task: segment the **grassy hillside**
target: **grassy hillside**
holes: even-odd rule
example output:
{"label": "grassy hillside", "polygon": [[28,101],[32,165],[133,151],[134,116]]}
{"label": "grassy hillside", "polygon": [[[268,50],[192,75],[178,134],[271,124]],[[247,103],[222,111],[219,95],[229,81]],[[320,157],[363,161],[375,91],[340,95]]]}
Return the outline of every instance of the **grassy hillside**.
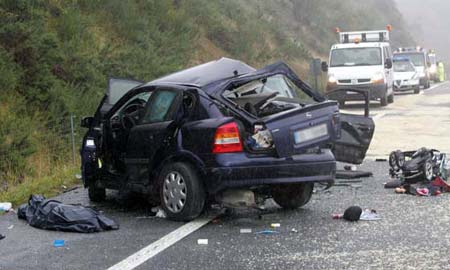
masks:
{"label": "grassy hillside", "polygon": [[[49,190],[57,190],[60,186],[71,182],[74,169],[71,158],[70,129],[69,116],[75,114],[77,124],[81,116],[91,114],[102,97],[108,76],[130,77],[148,81],[168,73],[199,63],[225,56],[237,58],[257,67],[282,59],[288,62],[306,79],[309,60],[314,56],[324,57],[329,47],[335,40],[334,27],[338,26],[345,30],[383,28],[388,22],[394,25],[394,38],[410,39],[408,33],[404,31],[402,19],[389,0],[348,1],[316,0],[151,0],[124,1],[120,0],[0,0],[0,200],[22,201],[27,195],[25,191],[18,197],[16,191],[26,186],[31,193],[40,182]],[[83,130],[77,129],[76,140],[81,137]]]}

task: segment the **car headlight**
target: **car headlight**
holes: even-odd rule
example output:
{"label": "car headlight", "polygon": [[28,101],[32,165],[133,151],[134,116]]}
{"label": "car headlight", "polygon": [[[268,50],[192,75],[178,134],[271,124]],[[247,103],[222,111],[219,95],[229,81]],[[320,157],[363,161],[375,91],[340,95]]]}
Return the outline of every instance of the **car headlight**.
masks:
{"label": "car headlight", "polygon": [[378,84],[384,83],[384,74],[382,72],[378,72],[374,74],[371,79],[371,83]]}
{"label": "car headlight", "polygon": [[334,75],[330,74],[328,78],[328,83],[333,84],[335,84],[337,81],[336,77]]}

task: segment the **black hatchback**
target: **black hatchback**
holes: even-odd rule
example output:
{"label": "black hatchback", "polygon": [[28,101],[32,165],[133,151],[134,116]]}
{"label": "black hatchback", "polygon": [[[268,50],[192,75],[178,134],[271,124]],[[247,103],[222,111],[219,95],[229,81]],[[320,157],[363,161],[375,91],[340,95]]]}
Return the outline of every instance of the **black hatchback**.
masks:
{"label": "black hatchback", "polygon": [[233,201],[239,204],[257,204],[270,197],[283,208],[297,208],[307,203],[312,195],[314,184],[318,182],[330,185],[335,181],[336,160],[358,164],[362,163],[374,132],[374,122],[367,116],[341,114],[336,101],[328,100],[299,79],[286,64],[279,62],[257,70],[239,61],[223,58],[218,60],[187,69],[147,83],[120,79],[110,79],[108,89],[94,116],[82,119],[82,126],[89,129],[84,137],[81,149],[83,183],[88,188],[90,200],[97,201],[105,199],[105,189],[127,190],[142,193],[152,202],[161,205],[170,219],[186,221],[197,217],[208,203],[217,202],[224,205]]}

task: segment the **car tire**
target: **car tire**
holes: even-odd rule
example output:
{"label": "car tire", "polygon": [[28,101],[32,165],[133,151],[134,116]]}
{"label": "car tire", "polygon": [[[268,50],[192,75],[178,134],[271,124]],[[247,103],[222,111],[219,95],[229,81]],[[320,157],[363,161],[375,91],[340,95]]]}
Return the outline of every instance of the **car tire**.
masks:
{"label": "car tire", "polygon": [[420,92],[420,87],[416,87],[418,88],[414,88],[414,94],[419,94]]}
{"label": "car tire", "polygon": [[387,101],[389,103],[393,103],[394,101],[394,95],[392,92],[392,94],[388,96]]}
{"label": "car tire", "polygon": [[427,80],[424,86],[424,89],[429,89],[430,87],[430,82],[431,81]]}
{"label": "car tire", "polygon": [[91,201],[96,202],[100,202],[105,200],[106,196],[106,189],[104,188],[97,187],[96,182],[97,181],[92,181],[92,182],[88,184],[88,196],[90,200]]}
{"label": "car tire", "polygon": [[161,170],[159,178],[160,188],[160,195],[161,205],[166,214],[169,219],[177,221],[189,221],[194,219],[200,215],[204,208],[206,197],[206,193],[202,182],[195,169],[190,164],[178,162],[168,164]]}
{"label": "car tire", "polygon": [[424,162],[423,167],[423,173],[425,180],[430,181],[434,180],[433,179],[433,164],[431,160],[432,159],[428,159]]}
{"label": "car tire", "polygon": [[380,98],[380,103],[382,107],[383,105],[383,107],[388,105],[388,97],[386,93],[384,96]]}
{"label": "car tire", "polygon": [[338,100],[339,107],[341,108],[345,107],[345,101],[344,100],[340,100],[339,102]]}
{"label": "car tire", "polygon": [[276,185],[271,188],[271,194],[274,200],[277,204],[283,208],[288,209],[295,209],[300,207],[308,203],[312,195],[313,191],[314,183],[297,183],[295,184],[284,184]]}

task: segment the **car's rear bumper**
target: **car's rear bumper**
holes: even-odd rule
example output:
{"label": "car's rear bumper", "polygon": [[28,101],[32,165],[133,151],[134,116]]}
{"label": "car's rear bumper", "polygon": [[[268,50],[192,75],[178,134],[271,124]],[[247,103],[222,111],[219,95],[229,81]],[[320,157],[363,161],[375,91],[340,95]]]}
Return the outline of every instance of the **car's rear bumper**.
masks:
{"label": "car's rear bumper", "polygon": [[242,153],[226,154],[216,155],[215,160],[217,166],[207,167],[206,172],[205,183],[209,192],[214,193],[229,188],[244,187],[288,183],[313,182],[324,182],[333,183],[335,178],[336,164],[334,156],[329,149],[324,149],[319,153],[295,155],[289,158],[259,157],[250,157]]}
{"label": "car's rear bumper", "polygon": [[[377,100],[384,97],[387,93],[386,85],[382,84],[362,84],[358,85],[336,85],[332,87],[327,87],[327,93],[335,90],[350,89],[354,89],[363,90],[367,91],[368,97],[369,95],[369,100]],[[347,93],[344,91],[338,91],[340,92],[333,93],[333,95],[330,99],[341,101],[359,101],[364,100],[364,96],[360,94],[351,93]]]}

